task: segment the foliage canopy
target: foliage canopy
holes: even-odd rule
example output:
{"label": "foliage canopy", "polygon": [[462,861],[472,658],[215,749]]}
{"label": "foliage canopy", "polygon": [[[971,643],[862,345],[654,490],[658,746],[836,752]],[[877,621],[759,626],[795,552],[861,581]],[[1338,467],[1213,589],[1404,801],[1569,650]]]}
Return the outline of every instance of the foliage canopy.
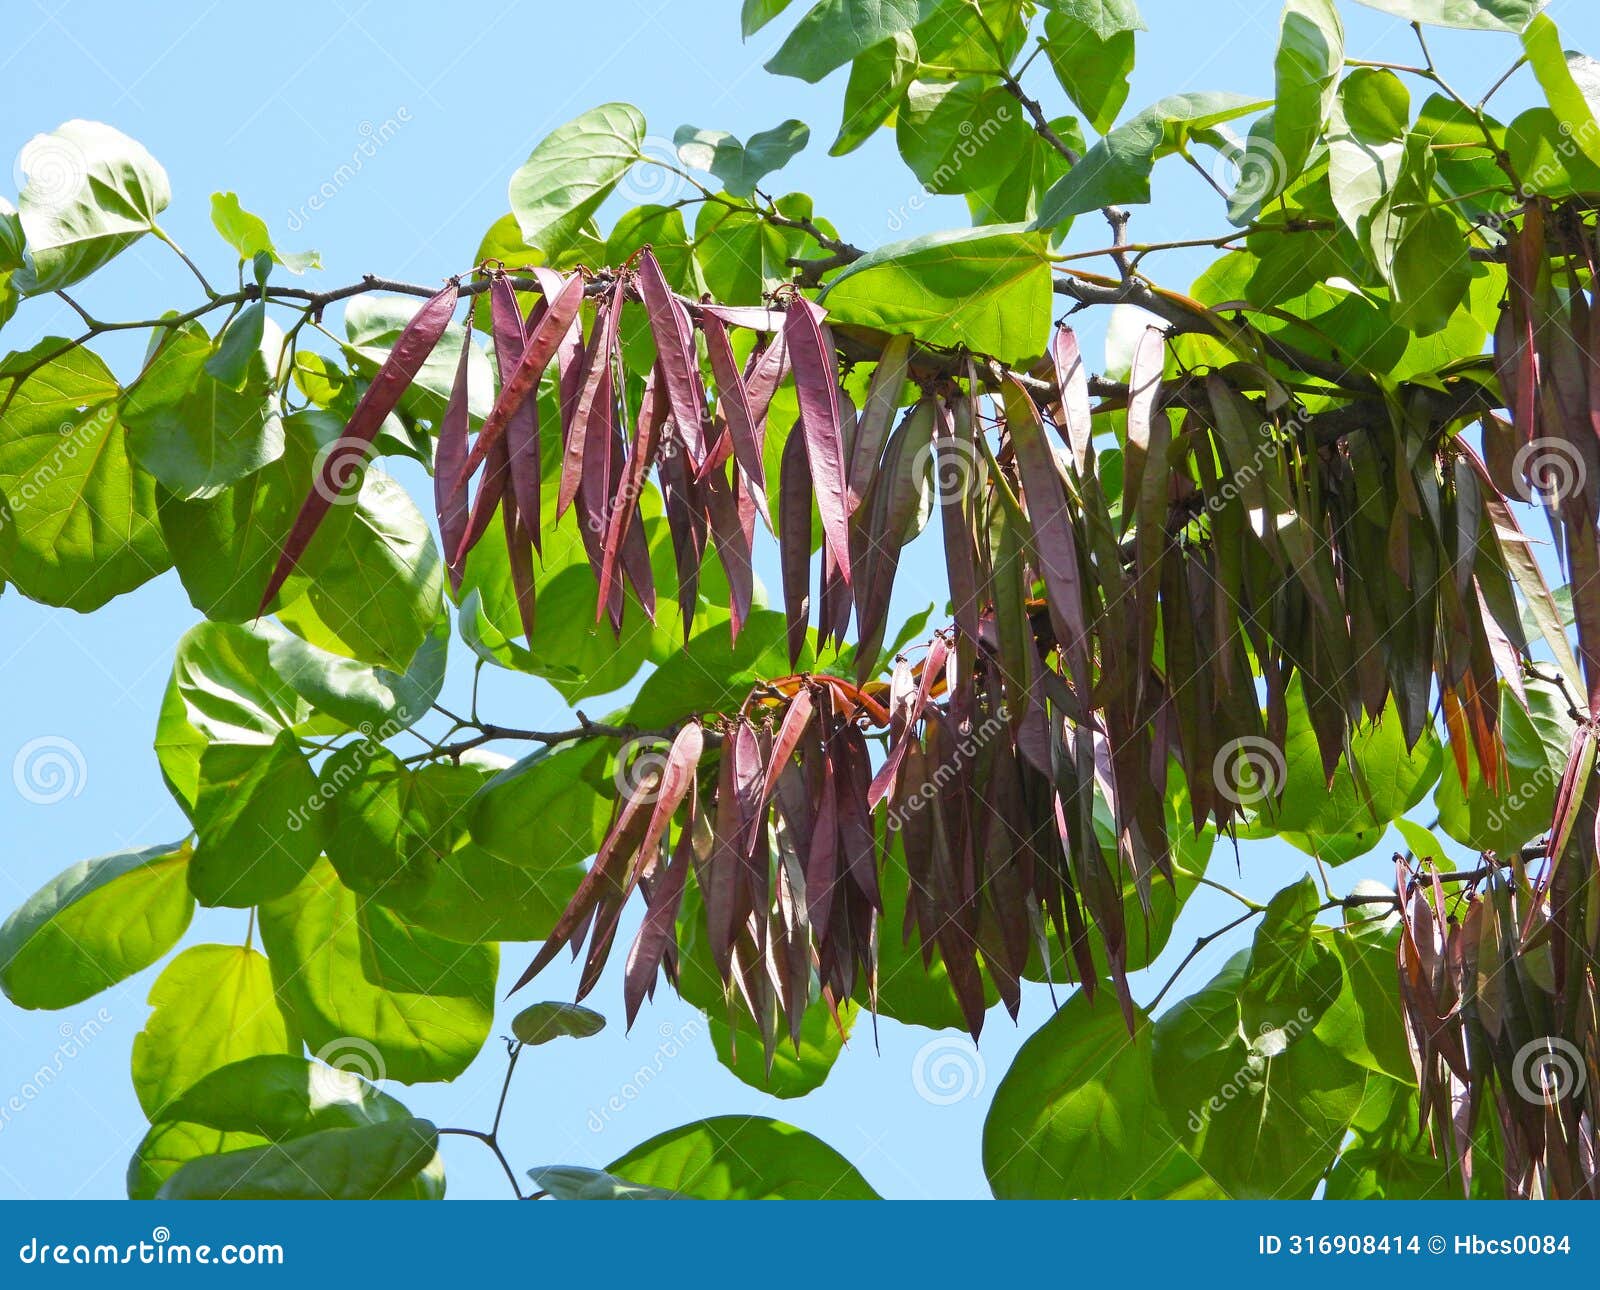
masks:
{"label": "foliage canopy", "polygon": [[[278,249],[266,224],[220,192],[211,202],[239,283],[219,290],[159,223],[172,195],[162,166],[135,141],[84,120],[33,140],[16,208],[0,204],[0,322],[53,294],[85,328],[0,357],[0,575],[14,594],[87,614],[172,568],[203,619],[177,648],[153,744],[187,838],[74,864],[0,926],[0,987],[17,1007],[64,1008],[165,958],[132,1057],[149,1128],[127,1179],[131,1197],[442,1196],[439,1133],[378,1085],[455,1079],[491,1039],[502,943],[538,942],[520,986],[568,947],[584,964],[577,1002],[533,1004],[512,1025],[507,1085],[522,1049],[582,1037],[606,1023],[583,1003],[617,952],[629,1026],[662,977],[709,1016],[721,1059],[743,1080],[799,1097],[824,1079],[861,1011],[976,1035],[998,1001],[1016,1017],[1026,981],[1068,991],[1001,1082],[983,1135],[984,1164],[996,1196],[1594,1196],[1600,1186],[1600,79],[1532,0],[1365,0],[1413,25],[1415,61],[1350,57],[1333,0],[1287,0],[1268,99],[1178,93],[1127,111],[1142,21],[1132,0],[822,0],[803,11],[767,67],[810,82],[848,68],[836,156],[887,129],[928,193],[960,195],[972,225],[864,250],[799,193],[773,187],[810,142],[798,120],[741,138],[684,125],[675,161],[646,151],[647,121],[625,103],[599,105],[545,138],[510,179],[508,213],[442,289],[371,277],[346,287],[307,286],[315,254]],[[539,1193],[562,1197],[872,1197],[833,1147],[790,1125],[725,1115],[636,1146],[604,1170],[537,1166]],[[1254,940],[1210,982],[1140,1005],[1127,974],[1150,963],[1207,873],[1217,836],[1279,838],[1317,858],[1324,885],[1306,876],[1217,931],[1251,925]],[[522,730],[439,706],[448,654],[549,681],[572,704],[638,683],[633,699],[569,730]],[[150,236],[193,270],[199,296],[142,321],[101,319],[78,302],[96,272]],[[1197,167],[1217,191],[1203,237],[1140,242],[1136,212],[1162,167]],[[1464,99],[1432,59],[1428,23],[1484,31],[1513,51],[1510,70]],[[926,531],[948,598],[908,624],[890,612],[905,549]],[[1400,829],[1394,887],[1334,893],[1326,875]],[[196,905],[250,909],[257,938],[178,948]],[[1147,268],[1162,250],[1210,247],[1216,258],[1185,292]],[[682,196],[618,210],[623,180],[639,165],[665,169]],[[1109,371],[1091,373],[1072,316],[1112,311]],[[431,518],[378,463],[411,457],[433,472]],[[1536,82],[1545,106],[1494,118],[1493,94],[1512,75]],[[149,338],[125,380],[93,346],[113,331]],[[1558,559],[1541,565],[1525,535],[1526,502],[1547,512]],[[744,0],[747,36],[783,16],[789,0]],[[1454,869],[1432,828],[1481,859]]]}

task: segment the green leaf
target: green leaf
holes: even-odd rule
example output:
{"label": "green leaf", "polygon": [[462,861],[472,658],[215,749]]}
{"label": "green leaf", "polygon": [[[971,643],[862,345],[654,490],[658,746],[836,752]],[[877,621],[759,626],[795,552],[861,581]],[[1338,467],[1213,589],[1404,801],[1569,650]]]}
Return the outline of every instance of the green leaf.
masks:
{"label": "green leaf", "polygon": [[112,854],[72,865],[30,897],[0,927],[0,987],[15,1005],[26,1008],[61,1008],[78,1003],[155,962],[174,945],[190,923],[194,903],[187,887],[188,845],[180,843]]}
{"label": "green leaf", "polygon": [[157,510],[161,531],[188,597],[196,609],[213,620],[243,623],[257,619],[260,594],[278,558],[283,541],[310,487],[310,447],[298,445],[294,425],[302,418],[290,417],[284,423],[289,432],[286,451],[278,460],[209,498],[186,501],[165,490],[157,490]]}
{"label": "green leaf", "polygon": [[1474,752],[1469,748],[1469,785],[1464,789],[1453,761],[1440,779],[1434,800],[1439,816],[1438,828],[1447,836],[1473,851],[1489,850],[1508,856],[1548,829],[1554,808],[1556,788],[1566,765],[1574,730],[1564,695],[1553,685],[1529,678],[1523,685],[1528,703],[1526,711],[1502,682],[1499,701],[1499,733],[1504,747],[1505,777],[1492,786],[1485,781]]}
{"label": "green leaf", "polygon": [[776,53],[765,65],[767,71],[814,83],[869,49],[903,31],[910,31],[936,7],[936,0],[820,0],[802,18]]}
{"label": "green leaf", "polygon": [[[1541,198],[1554,199],[1600,190],[1600,168],[1572,144],[1569,132],[1571,128],[1547,107],[1534,107],[1518,115],[1505,132],[1505,146],[1513,170],[1520,176],[1536,176],[1536,189]],[[1535,185],[1530,181],[1526,187],[1533,192]]]}
{"label": "green leaf", "polygon": [[[759,680],[789,672],[784,615],[770,610],[756,610],[747,618],[736,644],[730,647],[725,624],[701,630],[646,678],[628,711],[628,723],[645,730],[659,730],[697,712],[721,712],[737,706]],[[810,661],[803,655],[800,668],[808,666]]]}
{"label": "green leaf", "polygon": [[529,1169],[527,1173],[538,1188],[557,1200],[667,1200],[688,1198],[664,1189],[643,1186],[616,1177],[606,1171],[578,1166],[541,1166]]}
{"label": "green leaf", "polygon": [[277,615],[290,630],[323,649],[394,670],[404,670],[441,616],[443,601],[443,567],[429,527],[403,486],[388,474],[370,465],[364,472],[354,503],[332,507],[284,586],[285,601]]}
{"label": "green leaf", "polygon": [[822,298],[833,322],[861,325],[892,333],[907,332],[931,346],[966,346],[1006,362],[1020,362],[1043,354],[1048,335],[1053,287],[1046,238],[1019,225],[1002,225],[930,234],[882,246],[846,268],[830,281]]}
{"label": "green leaf", "polygon": [[1046,9],[1086,28],[1100,41],[1108,41],[1118,33],[1141,31],[1147,29],[1134,0],[1042,0]]}
{"label": "green leaf", "polygon": [[800,250],[802,235],[773,227],[753,211],[737,210],[714,202],[705,204],[696,218],[694,243],[696,260],[713,298],[732,303],[758,304],[764,294],[792,276],[786,260]]}
{"label": "green leaf", "polygon": [[1455,28],[1520,32],[1548,0],[1358,0],[1358,2],[1408,21]]}
{"label": "green leaf", "polygon": [[773,128],[753,134],[742,145],[735,136],[724,131],[706,130],[684,125],[673,135],[679,158],[689,168],[709,172],[722,182],[724,189],[731,197],[749,198],[765,176],[782,168],[808,144],[810,135],[809,127],[799,120],[790,119]]}
{"label": "green leaf", "polygon": [[554,871],[576,865],[597,852],[609,829],[614,788],[608,778],[608,754],[603,742],[593,740],[555,749],[543,749],[504,769],[482,788],[471,810],[470,829],[474,842],[503,861],[533,869]]}
{"label": "green leaf", "polygon": [[243,308],[226,326],[220,337],[215,351],[205,363],[205,372],[233,390],[244,389],[250,370],[252,357],[258,355],[266,334],[266,306],[257,301]]}
{"label": "green leaf", "polygon": [[19,196],[19,215],[31,262],[18,271],[13,283],[26,296],[67,288],[94,272],[147,232],[154,231],[156,218],[171,200],[167,173],[141,145],[106,124],[72,119],[51,133],[34,136],[19,153],[19,166],[29,180]]}
{"label": "green leaf", "polygon": [[1412,857],[1419,863],[1426,864],[1441,870],[1452,869],[1454,865],[1441,841],[1431,830],[1402,817],[1394,822],[1396,828],[1401,834]]}
{"label": "green leaf", "polygon": [[[1359,69],[1345,81],[1328,130],[1329,162],[1328,180],[1331,200],[1344,225],[1365,245],[1368,240],[1368,217],[1386,201],[1396,184],[1406,155],[1403,124],[1398,134],[1388,135],[1386,114],[1397,106],[1376,89],[1373,77],[1392,74]],[[1365,81],[1356,81],[1362,70],[1370,73]]]}
{"label": "green leaf", "polygon": [[641,112],[627,103],[610,103],[594,108],[555,130],[537,145],[528,159],[511,177],[509,192],[511,208],[525,241],[553,256],[574,241],[582,227],[640,157],[647,125]]}
{"label": "green leaf", "polygon": [[466,944],[506,941],[545,940],[570,901],[586,871],[581,864],[552,867],[512,864],[467,841],[436,864],[428,889],[410,901],[395,901],[395,908],[412,924],[436,935]]}
{"label": "green leaf", "polygon": [[[1060,8],[1047,12],[1044,24],[1044,48],[1063,91],[1083,113],[1097,134],[1109,131],[1129,93],[1129,76],[1135,63],[1135,28],[1120,26],[1102,35],[1105,24]],[[1086,5],[1096,16],[1104,17],[1104,6]]]}
{"label": "green leaf", "polygon": [[[1390,1109],[1380,1124],[1358,1126],[1329,1175],[1323,1198],[1331,1200],[1461,1200],[1464,1191],[1459,1170],[1452,1167],[1453,1151],[1437,1152],[1430,1125],[1424,1123],[1413,1090],[1396,1086]],[[1470,1198],[1505,1200],[1505,1170],[1500,1136],[1493,1116],[1479,1115],[1471,1142],[1473,1165]],[[1405,1083],[1410,1084],[1414,1078],[1408,1071]]]}
{"label": "green leaf", "polygon": [[[100,358],[78,347],[45,364],[17,390],[5,415],[5,435],[0,437],[0,490],[10,505],[9,537],[0,548],[0,572],[29,598],[87,613],[166,570],[171,563],[156,521],[155,481],[131,460],[117,406],[119,386]],[[66,342],[47,340],[52,349]]]}
{"label": "green leaf", "polygon": [[281,731],[270,744],[216,743],[202,749],[198,770],[198,790],[192,815],[199,841],[189,868],[189,886],[201,905],[245,908],[289,893],[317,860],[322,848],[321,818],[314,809],[318,794],[318,780],[292,731]]}
{"label": "green leaf", "polygon": [[442,689],[448,652],[449,624],[442,617],[430,632],[403,673],[345,658],[321,649],[288,632],[271,631],[269,666],[319,712],[334,718],[348,728],[383,740],[425,717]]}
{"label": "green leaf", "polygon": [[1150,176],[1155,160],[1184,146],[1190,134],[1208,129],[1268,106],[1267,102],[1227,92],[1181,93],[1163,98],[1114,129],[1100,141],[1045,194],[1033,228],[1051,229],[1076,215],[1108,205],[1146,203],[1150,198]]}
{"label": "green leaf", "polygon": [[896,138],[901,156],[928,192],[942,194],[968,193],[999,183],[1015,164],[1017,155],[1031,147],[1031,130],[1018,103],[1009,93],[980,76],[956,81],[913,80],[897,113]]}
{"label": "green leaf", "polygon": [[1527,27],[1523,34],[1524,51],[1551,108],[1558,119],[1562,134],[1575,143],[1590,162],[1600,166],[1600,124],[1595,115],[1600,102],[1600,77],[1594,60],[1563,50],[1555,24],[1546,14],[1539,14]]}
{"label": "green leaf", "polygon": [[1396,320],[1420,336],[1434,335],[1445,327],[1465,297],[1472,276],[1469,250],[1460,221],[1446,209],[1436,207],[1417,212],[1403,223],[1396,245],[1390,283]]}
{"label": "green leaf", "polygon": [[[414,298],[366,295],[354,298],[345,305],[345,352],[354,374],[369,378],[374,377],[422,303]],[[443,414],[454,385],[462,345],[467,340],[464,324],[451,323],[424,362],[417,376],[401,397],[399,411],[402,417],[417,417],[436,422]],[[471,418],[483,418],[492,408],[495,388],[492,362],[483,348],[475,340],[468,358],[468,407]],[[354,406],[354,390],[348,392],[349,405],[338,404],[334,427],[318,431],[319,442],[330,442],[339,435]],[[386,430],[378,438],[379,447],[396,446],[404,440]],[[432,449],[424,435],[420,459],[431,465]],[[300,355],[302,369],[310,355]]]}
{"label": "green leaf", "polygon": [[[1328,940],[1343,970],[1343,981],[1336,1000],[1316,1022],[1313,1033],[1343,1057],[1371,1071],[1410,1084],[1415,1079],[1396,982],[1396,949],[1399,937],[1398,927],[1385,928],[1381,922],[1349,926]],[[1352,920],[1369,918],[1381,907],[1367,906],[1350,909],[1346,916]]]}
{"label": "green leaf", "polygon": [[265,1145],[267,1141],[257,1135],[244,1133],[226,1133],[204,1125],[180,1121],[163,1121],[152,1126],[136,1148],[126,1171],[126,1191],[131,1200],[153,1200],[164,1182],[183,1165],[198,1158]]}
{"label": "green leaf", "polygon": [[157,724],[155,750],[169,788],[186,810],[192,810],[197,796],[202,752],[211,743],[270,744],[283,731],[292,729],[308,719],[310,708],[271,668],[269,651],[270,639],[264,631],[224,623],[201,623],[190,629],[179,641]]}
{"label": "green leaf", "polygon": [[761,1037],[752,1020],[740,1008],[730,1012],[726,1021],[714,1012],[707,1016],[717,1060],[746,1085],[781,1099],[800,1098],[824,1084],[846,1044],[860,1008],[849,1000],[839,1006],[837,1024],[825,1003],[814,999],[804,1012],[798,1046],[791,1042],[785,1032],[779,1034],[769,1067]]}
{"label": "green leaf", "polygon": [[7,200],[0,198],[0,270],[8,274],[25,264],[25,236],[20,219],[15,207]]}
{"label": "green leaf", "polygon": [[409,1118],[355,1128],[324,1130],[286,1142],[202,1157],[184,1164],[159,1188],[158,1200],[350,1200],[442,1198],[444,1185],[435,1126],[425,1120]]}
{"label": "green leaf", "polygon": [[361,902],[340,883],[332,866],[322,861],[293,893],[259,908],[260,930],[280,991],[314,1052],[353,1042],[372,1046],[377,1058],[376,1076],[406,1083],[452,1079],[465,1070],[488,1037],[492,1023],[498,954],[493,946],[462,947],[413,928],[380,906]]}
{"label": "green leaf", "polygon": [[330,1128],[349,1128],[410,1118],[406,1107],[352,1070],[311,1062],[298,1055],[264,1053],[241,1059],[207,1073],[165,1108],[164,1118],[270,1140],[283,1140]]}
{"label": "green leaf", "polygon": [[512,1032],[519,1041],[530,1046],[537,1046],[562,1037],[584,1038],[599,1033],[606,1024],[603,1015],[580,1005],[552,1002],[544,1002],[527,1007],[517,1014],[512,1023]]}
{"label": "green leaf", "polygon": [[1344,980],[1338,958],[1325,943],[1317,925],[1321,901],[1316,885],[1309,875],[1277,893],[1269,903],[1255,937],[1239,995],[1240,1023],[1254,1050],[1271,1057],[1288,1045],[1299,1032],[1313,1025],[1337,998]]}
{"label": "green leaf", "polygon": [[1275,100],[1272,112],[1251,130],[1240,165],[1240,181],[1230,200],[1229,218],[1238,225],[1252,222],[1265,204],[1285,191],[1302,172],[1334,104],[1344,57],[1344,29],[1331,0],[1287,0],[1282,16],[1275,60]]}
{"label": "green leaf", "polygon": [[185,950],[169,963],[153,985],[148,999],[153,1011],[132,1045],[133,1086],[146,1115],[154,1121],[166,1106],[205,1075],[242,1058],[268,1053],[299,1054],[301,1037],[281,1009],[266,959],[251,949],[226,945],[197,945]]}
{"label": "green leaf", "polygon": [[717,1116],[667,1131],[638,1146],[606,1167],[607,1172],[635,1183],[702,1199],[792,1199],[871,1200],[879,1197],[850,1162],[823,1141],[795,1127],[762,1116]]}
{"label": "green leaf", "polygon": [[242,262],[252,262],[257,255],[266,254],[275,263],[298,275],[310,270],[320,270],[322,265],[318,251],[282,253],[275,247],[264,219],[243,209],[236,194],[231,192],[218,192],[211,196],[211,216],[213,225],[221,236],[238,254]]}
{"label": "green leaf", "polygon": [[746,39],[758,32],[786,9],[792,0],[742,0],[741,13],[741,35]]}
{"label": "green leaf", "polygon": [[197,323],[170,332],[135,385],[122,397],[121,420],[127,428],[129,453],[167,489],[182,499],[206,498],[279,458],[284,452],[284,431],[271,396],[272,380],[256,334],[244,352],[229,359],[239,372],[238,386],[213,372],[213,362],[223,356],[234,329],[226,333],[220,349]]}
{"label": "green leaf", "polygon": [[1243,1030],[1237,993],[1243,982],[1245,955],[1240,954],[1203,990],[1173,1006],[1156,1024],[1152,1063],[1157,1093],[1171,1126],[1208,1176],[1234,1198],[1308,1198],[1336,1156],[1349,1127],[1361,1111],[1370,1078],[1381,1087],[1390,1084],[1340,1056],[1304,1027],[1297,1027],[1283,1047],[1284,1032],[1272,1031],[1263,1045]]}
{"label": "green leaf", "polygon": [[1151,1184],[1171,1167],[1200,1179],[1168,1125],[1156,1098],[1152,1075],[1152,1025],[1139,1013],[1132,1036],[1113,998],[1103,993],[1092,1007],[1080,992],[1075,993],[1022,1047],[997,1089],[983,1128],[983,1165],[995,1197],[1002,1199],[1115,1199],[1149,1197]]}
{"label": "green leaf", "polygon": [[410,769],[385,747],[364,739],[340,748],[322,765],[319,794],[332,807],[327,840],[328,857],[346,888],[386,904],[402,905],[423,895],[430,886],[437,864],[453,851],[467,829],[466,805],[482,785],[486,772],[477,767],[443,762]]}
{"label": "green leaf", "polygon": [[902,31],[855,57],[845,91],[840,129],[829,153],[833,156],[843,156],[856,149],[895,113],[918,68],[916,41],[910,32]]}
{"label": "green leaf", "polygon": [[1407,132],[1410,119],[1410,97],[1405,85],[1396,74],[1389,70],[1360,67],[1352,70],[1339,87],[1339,99],[1345,122],[1356,137],[1370,141],[1399,141]]}
{"label": "green leaf", "polygon": [[1407,751],[1401,719],[1391,699],[1380,721],[1364,723],[1350,733],[1350,754],[1341,761],[1330,783],[1325,776],[1320,748],[1299,684],[1290,688],[1289,721],[1284,743],[1285,765],[1280,799],[1260,802],[1259,830],[1251,829],[1251,836],[1270,832],[1352,837],[1360,855],[1377,845],[1388,825],[1414,806],[1439,779],[1443,762],[1442,748],[1432,730],[1426,731],[1413,749]]}

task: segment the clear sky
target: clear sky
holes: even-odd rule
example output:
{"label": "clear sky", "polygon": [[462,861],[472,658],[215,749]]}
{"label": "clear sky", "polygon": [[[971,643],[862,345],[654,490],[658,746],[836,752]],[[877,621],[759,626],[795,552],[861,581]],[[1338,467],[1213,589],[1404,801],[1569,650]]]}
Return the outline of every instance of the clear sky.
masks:
{"label": "clear sky", "polygon": [[[884,131],[847,159],[825,156],[838,123],[844,73],[812,87],[761,70],[789,21],[740,44],[737,0],[589,0],[585,3],[280,0],[272,5],[14,0],[0,62],[0,158],[71,117],[104,120],[142,141],[169,171],[175,196],[163,225],[218,277],[231,272],[231,257],[209,227],[209,194],[230,189],[266,220],[281,248],[321,250],[327,286],[370,272],[428,283],[469,267],[484,229],[507,210],[507,179],[548,130],[597,103],[624,98],[643,109],[658,147],[684,122],[746,134],[796,116],[810,123],[814,138],[776,187],[804,189],[847,238],[864,247],[967,221],[958,199],[924,198]],[[1049,1015],[1044,989],[1029,992],[1019,1028],[996,1008],[975,1054],[965,1038],[882,1022],[876,1051],[865,1018],[825,1086],[788,1104],[743,1085],[717,1063],[699,1014],[666,993],[623,1035],[619,977],[613,971],[590,1000],[616,1020],[600,1037],[529,1051],[516,1073],[503,1138],[513,1164],[604,1164],[654,1133],[712,1113],[761,1112],[803,1126],[841,1150],[885,1196],[985,1197],[979,1141],[987,1103],[1020,1042]],[[0,916],[76,859],[182,837],[188,825],[163,786],[150,744],[175,642],[197,617],[171,573],[87,618],[0,595]],[[0,1197],[120,1197],[125,1163],[145,1126],[128,1078],[129,1047],[144,1022],[154,967],[95,999],[60,1013],[24,1013],[0,1000],[0,1106],[59,1052],[63,1035],[106,1011],[103,1031],[0,1130]],[[1270,93],[1276,0],[1140,0],[1147,25],[1125,115],[1169,92],[1216,89]],[[85,301],[101,317],[144,317],[189,300],[191,284],[162,248],[147,238],[100,277]],[[1136,212],[1132,234],[1142,241],[1226,232],[1222,203],[1179,163],[1158,169],[1155,207]],[[455,1085],[390,1089],[416,1112],[448,1125],[487,1126],[505,1065],[494,1042]],[[50,806],[23,801],[3,775],[20,747],[41,735],[67,738],[83,752],[78,793]],[[1430,42],[1464,94],[1479,95],[1518,53],[1512,37],[1438,32]],[[564,706],[543,681],[504,674],[486,680],[483,710],[509,725],[561,724]],[[1226,898],[1202,892],[1186,908],[1164,959],[1137,980],[1136,993],[1148,1000],[1197,936],[1233,916]],[[1343,3],[1350,56],[1409,60],[1415,52],[1404,23]],[[444,1147],[453,1197],[504,1196],[506,1183],[481,1145],[454,1137]],[[1307,859],[1274,843],[1242,846],[1238,886],[1263,897],[1296,878]],[[0,351],[74,329],[66,307],[34,301],[0,335]],[[916,1073],[941,1053],[922,1051],[931,1040],[945,1045],[971,1093],[952,1102],[918,1096]],[[1549,7],[1569,45],[1600,54],[1600,11],[1591,0],[1557,0]],[[944,598],[941,575],[925,550],[903,570],[896,605],[907,613]],[[243,911],[199,911],[185,943],[240,941]],[[560,965],[502,1009],[502,1028],[525,1001],[569,997],[575,979]],[[1144,263],[1162,283],[1184,289],[1204,263],[1175,252]],[[1240,942],[1219,940],[1191,965],[1175,994],[1200,986]],[[1393,877],[1387,847],[1334,873],[1340,891],[1362,876]],[[1503,120],[1532,101],[1531,81],[1519,77],[1495,101]],[[1042,58],[1028,76],[1034,95],[1065,111]],[[317,211],[307,204],[356,155],[360,167]],[[1071,241],[1082,248],[1103,244],[1104,228],[1085,219]],[[471,671],[458,656],[445,694],[460,697]],[[522,969],[528,950],[507,947],[506,984]],[[0,174],[0,191],[13,198],[22,176]],[[133,347],[105,351],[125,372]],[[1088,353],[1099,352],[1097,325],[1086,324]],[[614,1095],[625,1109],[598,1115]],[[423,476],[398,472],[416,490]]]}

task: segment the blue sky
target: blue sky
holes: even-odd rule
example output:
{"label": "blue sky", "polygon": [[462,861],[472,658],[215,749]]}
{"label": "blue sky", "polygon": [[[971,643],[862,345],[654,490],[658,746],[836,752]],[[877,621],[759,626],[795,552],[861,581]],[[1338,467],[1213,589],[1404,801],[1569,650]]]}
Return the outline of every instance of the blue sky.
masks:
{"label": "blue sky", "polygon": [[[781,176],[862,247],[967,221],[959,201],[924,197],[884,131],[843,160],[825,156],[838,122],[843,73],[812,87],[761,70],[787,23],[740,44],[736,0],[590,0],[582,5],[281,0],[270,7],[17,0],[0,64],[0,159],[13,156],[30,136],[76,116],[106,121],[138,139],[167,167],[175,193],[164,226],[218,277],[232,264],[208,223],[210,193],[234,189],[286,249],[320,249],[329,286],[369,273],[426,282],[469,267],[483,231],[507,209],[506,180],[545,132],[596,103],[625,98],[642,108],[661,147],[682,122],[746,134],[795,116],[812,125],[813,143]],[[664,994],[626,1037],[617,1023],[596,1038],[531,1050],[519,1065],[503,1136],[512,1164],[603,1164],[656,1132],[706,1115],[743,1110],[778,1116],[819,1134],[852,1159],[883,1195],[987,1196],[979,1155],[983,1112],[1018,1045],[1049,1013],[1042,988],[1029,994],[1019,1029],[997,1008],[976,1054],[963,1038],[882,1022],[876,1051],[865,1022],[822,1090],[786,1104],[742,1085],[717,1063],[699,1014]],[[78,793],[52,805],[28,803],[0,776],[0,905],[8,910],[73,860],[182,836],[187,824],[162,785],[150,743],[175,641],[197,617],[171,573],[87,618],[0,596],[0,772],[30,739],[70,739],[84,757]],[[144,1123],[127,1077],[130,1045],[144,1021],[154,968],[62,1014],[26,1013],[0,1002],[0,1106],[46,1064],[61,1071],[0,1128],[0,1197],[115,1197]],[[1278,8],[1274,0],[1142,0],[1146,23],[1127,113],[1167,93],[1208,88],[1269,93]],[[159,245],[147,238],[84,293],[97,316],[144,317],[189,299],[191,282]],[[1155,206],[1136,213],[1132,236],[1143,241],[1226,231],[1222,205],[1197,177],[1175,163],[1158,172]],[[505,1064],[494,1043],[455,1085],[391,1090],[439,1124],[487,1125]],[[1518,53],[1513,38],[1438,32],[1430,43],[1465,94],[1480,94]],[[562,724],[563,704],[541,681],[504,675],[486,679],[483,709],[508,725]],[[1403,23],[1346,3],[1349,54],[1409,61],[1415,51]],[[1202,892],[1187,907],[1165,955],[1136,991],[1148,999],[1197,935],[1233,916],[1227,899]],[[445,1148],[452,1196],[502,1196],[507,1189],[494,1161],[476,1142],[451,1138]],[[1271,843],[1243,847],[1238,886],[1264,897],[1301,873],[1306,858]],[[930,1041],[946,1043],[972,1094],[947,1103],[918,1096],[915,1072],[928,1067]],[[73,329],[64,305],[29,304],[0,339],[5,350]],[[1549,7],[1569,45],[1600,53],[1600,11],[1585,0],[1557,0]],[[903,572],[896,605],[913,612],[935,598],[936,566],[922,554]],[[245,934],[242,911],[200,911],[186,941],[237,942]],[[1144,263],[1163,284],[1185,289],[1205,261],[1174,252]],[[1196,959],[1176,993],[1200,986],[1240,942],[1221,940]],[[503,1027],[523,1001],[571,996],[563,964],[503,1010]],[[74,1058],[58,1060],[63,1037],[105,1009],[101,1032]],[[1335,873],[1338,889],[1389,868],[1383,849]],[[1524,76],[1496,97],[1503,120],[1533,100]],[[1028,77],[1033,93],[1065,109],[1042,58]],[[360,168],[313,211],[307,203],[359,154]],[[620,1017],[620,981],[606,979],[592,1001]],[[1084,219],[1072,244],[1102,245],[1104,227]],[[509,984],[528,952],[515,946],[504,955]],[[468,669],[454,668],[445,701],[462,695]],[[133,341],[105,352],[126,370]],[[0,192],[13,197],[21,176],[0,174]],[[1099,353],[1098,323],[1087,322],[1086,349]]]}

